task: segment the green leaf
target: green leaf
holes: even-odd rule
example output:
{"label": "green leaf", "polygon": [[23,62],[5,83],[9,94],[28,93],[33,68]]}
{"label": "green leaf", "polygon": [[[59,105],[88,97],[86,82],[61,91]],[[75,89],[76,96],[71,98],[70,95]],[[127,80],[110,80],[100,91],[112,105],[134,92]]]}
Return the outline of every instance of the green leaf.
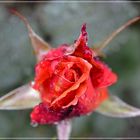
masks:
{"label": "green leaf", "polygon": [[117,97],[112,95],[109,95],[111,96],[98,107],[96,111],[101,114],[104,115],[111,117],[123,118],[132,117],[140,116],[140,109],[134,107],[126,103]]}
{"label": "green leaf", "polygon": [[40,100],[39,93],[33,89],[30,85],[31,84],[28,84],[24,85],[10,92],[4,96],[0,98],[0,110],[17,110],[28,109],[32,108],[36,105],[40,103]]}

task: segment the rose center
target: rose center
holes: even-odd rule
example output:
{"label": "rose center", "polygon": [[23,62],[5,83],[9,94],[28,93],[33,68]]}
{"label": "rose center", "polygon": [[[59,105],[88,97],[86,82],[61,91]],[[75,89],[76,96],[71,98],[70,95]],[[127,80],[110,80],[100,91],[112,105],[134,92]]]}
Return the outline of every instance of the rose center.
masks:
{"label": "rose center", "polygon": [[69,70],[64,73],[65,78],[72,82],[75,82],[78,78],[78,77],[76,73],[73,69],[71,69]]}
{"label": "rose center", "polygon": [[71,67],[71,68],[65,71],[64,76],[65,78],[72,82],[76,82],[80,77],[81,76],[81,72],[80,68],[74,65]]}

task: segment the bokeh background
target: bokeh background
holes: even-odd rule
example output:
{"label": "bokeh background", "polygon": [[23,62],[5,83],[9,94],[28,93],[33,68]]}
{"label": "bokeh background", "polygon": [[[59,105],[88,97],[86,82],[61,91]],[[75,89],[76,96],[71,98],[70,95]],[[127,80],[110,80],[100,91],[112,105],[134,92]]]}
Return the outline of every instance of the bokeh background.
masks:
{"label": "bokeh background", "polygon": [[[9,8],[15,8],[25,16],[29,21],[35,32],[55,47],[63,43],[72,43],[78,37],[82,23],[87,23],[87,30],[89,34],[89,47],[99,43],[113,31],[130,19],[136,16],[140,15],[140,3],[128,2],[123,2],[119,3],[111,2],[94,3],[65,2],[49,1],[51,2],[39,3],[1,3],[0,1],[0,96],[1,96],[21,85],[24,84],[33,79],[34,73],[35,57],[33,54],[30,41],[28,35],[27,30],[22,22],[16,17],[9,12]],[[104,60],[118,75],[119,79],[118,83],[109,88],[111,93],[118,96],[128,103],[137,107],[140,107],[140,23],[137,23],[128,28],[124,31],[108,45],[108,47],[104,50],[107,56]],[[140,137],[140,117],[135,118],[121,119],[114,118],[103,116],[95,112],[91,115],[73,119],[73,123],[72,136],[75,137]],[[56,138],[56,133],[55,126],[49,125],[35,127],[35,128],[30,125],[30,119],[29,117],[31,110],[27,110],[23,111],[0,111],[0,137],[49,137]]]}

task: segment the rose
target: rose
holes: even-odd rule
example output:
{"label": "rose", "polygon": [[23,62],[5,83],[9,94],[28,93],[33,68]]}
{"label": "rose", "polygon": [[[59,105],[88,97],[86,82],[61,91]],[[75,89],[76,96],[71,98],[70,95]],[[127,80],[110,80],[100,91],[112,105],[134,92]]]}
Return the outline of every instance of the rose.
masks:
{"label": "rose", "polygon": [[87,38],[86,27],[87,26],[83,25],[80,36],[77,40],[72,46],[66,45],[62,45],[56,49],[53,49],[43,56],[43,59],[36,65],[35,74],[35,82],[33,87],[40,92],[40,94],[42,101],[41,105],[36,106],[31,114],[31,118],[33,122],[36,122],[41,124],[52,123],[58,122],[58,121],[75,116],[84,115],[91,112],[104,100],[108,97],[108,91],[107,87],[116,82],[117,78],[116,74],[113,73],[104,63],[97,59],[96,55],[87,45]]}

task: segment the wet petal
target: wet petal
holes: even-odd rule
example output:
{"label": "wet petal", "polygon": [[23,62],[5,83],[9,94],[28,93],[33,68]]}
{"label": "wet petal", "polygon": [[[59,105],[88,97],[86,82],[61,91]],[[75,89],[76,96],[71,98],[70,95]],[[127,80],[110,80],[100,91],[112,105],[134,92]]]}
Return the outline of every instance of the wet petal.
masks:
{"label": "wet petal", "polygon": [[87,88],[87,81],[86,81],[82,83],[78,86],[80,87],[75,90],[67,94],[63,99],[58,102],[59,106],[62,106],[63,109],[68,107],[72,105],[76,105],[81,95],[85,93]]}
{"label": "wet petal", "polygon": [[97,60],[98,61],[93,62],[96,63],[96,67],[93,63],[93,66],[91,70],[91,74],[90,72],[92,82],[94,87],[97,88],[101,88],[106,87],[111,85],[117,81],[117,75],[113,72],[111,70],[107,65],[102,62]]}
{"label": "wet petal", "polygon": [[67,45],[65,44],[66,45],[61,45],[59,48],[55,49],[51,49],[47,54],[43,55],[43,59],[36,65],[35,70],[35,83],[33,87],[36,89],[38,89],[41,84],[50,77],[51,77],[54,72],[55,69],[57,65],[61,60],[63,56],[64,56],[68,49],[69,49]]}
{"label": "wet petal", "polygon": [[42,103],[36,106],[35,107],[30,115],[31,119],[32,124],[33,123],[46,124],[50,124],[55,123],[61,120],[62,118],[62,116],[63,114],[59,112],[55,112],[51,111],[47,108],[45,104]]}
{"label": "wet petal", "polygon": [[70,116],[74,116],[85,115],[92,112],[93,111],[97,108],[100,104],[101,103],[106,99],[108,98],[108,92],[106,88],[102,88],[102,89],[95,90],[92,84],[90,78],[88,81],[88,86],[87,90],[79,99],[78,103],[73,109],[72,114],[71,112]]}
{"label": "wet petal", "polygon": [[81,33],[79,37],[74,44],[75,48],[75,50],[73,54],[74,56],[83,57],[81,58],[85,59],[89,61],[93,58],[94,52],[87,46],[88,36],[87,32],[86,31],[86,24],[83,24],[82,28],[81,29]]}
{"label": "wet petal", "polygon": [[49,79],[45,81],[42,85],[40,89],[41,96],[44,103],[45,102],[49,106],[51,103],[52,102],[66,90],[71,86],[74,84],[61,76],[56,75],[52,74],[54,75]]}

